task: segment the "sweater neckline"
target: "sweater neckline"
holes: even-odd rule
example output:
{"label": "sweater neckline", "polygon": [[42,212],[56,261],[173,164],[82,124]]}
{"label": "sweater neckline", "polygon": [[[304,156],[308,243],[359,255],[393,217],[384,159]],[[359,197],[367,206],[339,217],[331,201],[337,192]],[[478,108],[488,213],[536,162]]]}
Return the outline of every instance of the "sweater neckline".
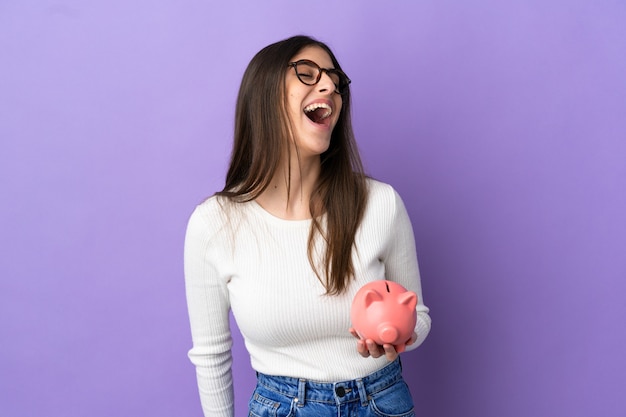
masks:
{"label": "sweater neckline", "polygon": [[265,219],[270,222],[277,225],[289,227],[301,227],[305,226],[309,227],[313,219],[306,219],[296,220],[284,219],[276,216],[268,211],[264,208],[255,200],[251,200],[250,205],[253,210],[258,213]]}

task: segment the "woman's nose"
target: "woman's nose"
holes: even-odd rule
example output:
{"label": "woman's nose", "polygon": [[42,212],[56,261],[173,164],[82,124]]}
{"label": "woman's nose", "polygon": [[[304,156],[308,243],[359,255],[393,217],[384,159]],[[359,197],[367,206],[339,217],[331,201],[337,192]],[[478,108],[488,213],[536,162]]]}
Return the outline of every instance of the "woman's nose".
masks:
{"label": "woman's nose", "polygon": [[331,93],[335,92],[336,88],[335,84],[334,83],[328,74],[324,71],[322,71],[322,74],[319,82],[318,83],[318,91],[321,92]]}

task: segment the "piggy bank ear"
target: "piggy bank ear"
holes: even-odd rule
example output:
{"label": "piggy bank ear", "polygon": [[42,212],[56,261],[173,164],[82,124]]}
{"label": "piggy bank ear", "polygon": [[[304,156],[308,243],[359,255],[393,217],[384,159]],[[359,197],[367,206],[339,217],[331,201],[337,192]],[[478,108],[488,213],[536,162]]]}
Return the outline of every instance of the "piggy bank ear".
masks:
{"label": "piggy bank ear", "polygon": [[416,308],[417,300],[417,296],[414,292],[408,291],[404,293],[403,293],[398,296],[398,300],[399,304],[405,305],[409,308],[407,309],[413,310]]}
{"label": "piggy bank ear", "polygon": [[384,300],[383,299],[382,295],[377,291],[372,289],[368,289],[370,290],[367,290],[364,296],[365,306],[366,308],[370,306],[373,302],[380,301]]}

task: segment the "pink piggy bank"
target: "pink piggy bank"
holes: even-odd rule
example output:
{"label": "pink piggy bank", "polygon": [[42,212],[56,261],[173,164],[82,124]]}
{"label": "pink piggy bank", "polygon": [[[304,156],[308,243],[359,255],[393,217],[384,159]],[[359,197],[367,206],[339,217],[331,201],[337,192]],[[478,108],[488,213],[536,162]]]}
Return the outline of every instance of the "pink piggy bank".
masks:
{"label": "pink piggy bank", "polygon": [[387,280],[379,280],[365,284],[356,294],[351,305],[351,315],[352,325],[362,339],[371,339],[380,345],[387,344],[393,344],[397,352],[404,352],[407,342],[411,339],[416,323],[416,312],[417,296],[414,292],[408,291],[401,285]]}

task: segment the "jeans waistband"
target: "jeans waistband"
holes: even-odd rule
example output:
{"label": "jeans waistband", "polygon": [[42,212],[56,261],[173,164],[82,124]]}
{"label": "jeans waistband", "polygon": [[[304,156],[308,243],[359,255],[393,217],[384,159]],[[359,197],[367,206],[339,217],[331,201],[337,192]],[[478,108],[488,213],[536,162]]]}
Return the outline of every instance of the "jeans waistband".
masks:
{"label": "jeans waistband", "polygon": [[402,378],[400,360],[398,358],[383,368],[367,376],[353,380],[327,383],[298,378],[279,376],[273,376],[257,373],[257,382],[267,389],[295,399],[299,406],[303,406],[308,401],[338,404],[360,400],[362,404],[367,404],[370,396],[392,385]]}

